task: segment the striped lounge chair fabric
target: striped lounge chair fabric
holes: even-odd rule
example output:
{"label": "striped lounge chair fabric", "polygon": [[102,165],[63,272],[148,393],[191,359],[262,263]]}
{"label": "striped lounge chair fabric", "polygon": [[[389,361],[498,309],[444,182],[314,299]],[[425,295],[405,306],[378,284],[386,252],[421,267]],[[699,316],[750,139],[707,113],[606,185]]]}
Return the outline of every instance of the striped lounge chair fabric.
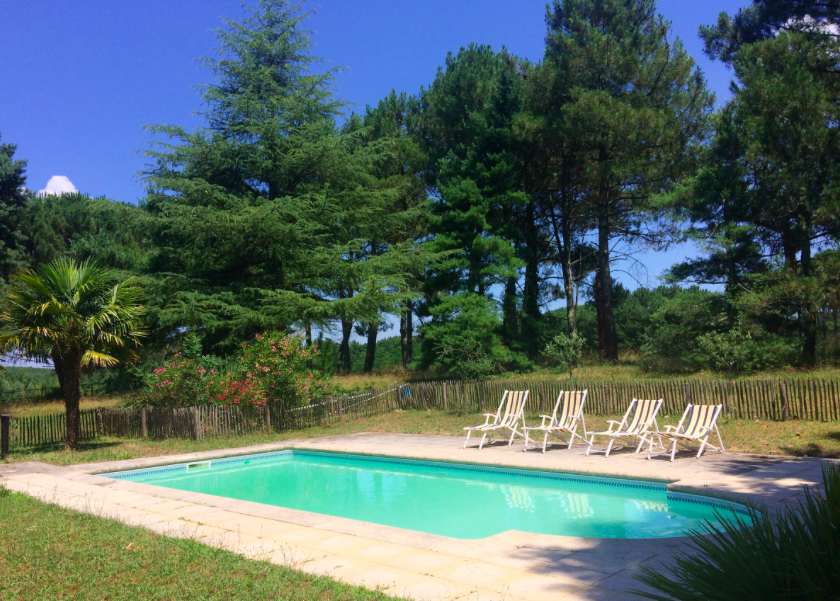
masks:
{"label": "striped lounge chair fabric", "polygon": [[[635,454],[640,452],[645,442],[649,437],[649,430],[652,424],[658,431],[658,425],[656,421],[656,415],[661,407],[664,399],[654,400],[642,400],[634,398],[620,422],[609,421],[609,429],[605,431],[590,432],[589,446],[586,452],[587,457],[593,451],[592,447],[596,436],[610,436],[610,441],[605,451],[608,456],[616,440],[622,437],[634,439],[639,437],[640,441]],[[661,437],[658,444],[662,446]]]}
{"label": "striped lounge chair fabric", "polygon": [[[725,451],[721,436],[716,424],[717,419],[721,413],[722,405],[695,405],[689,404],[677,426],[666,426],[666,432],[651,432],[650,434],[660,436],[671,441],[670,445],[666,452],[670,452],[672,461],[674,460],[678,442],[687,447],[689,442],[700,442],[700,447],[696,457],[700,457],[707,446],[722,453]],[[716,433],[720,446],[709,444],[708,439],[712,432]],[[653,450],[651,446],[647,455],[650,460]]]}
{"label": "striped lounge chair fabric", "polygon": [[[573,442],[576,437],[586,443],[586,430],[583,409],[588,391],[561,391],[556,402],[552,415],[541,415],[542,423],[538,426],[524,428],[525,434],[525,451],[528,451],[529,437],[532,433],[543,433],[542,453],[545,453],[547,442],[549,435],[553,435],[565,442],[559,434],[564,433],[569,434],[568,448],[571,448]],[[583,436],[577,433],[579,422],[583,430]]]}
{"label": "striped lounge chair fabric", "polygon": [[463,428],[468,432],[463,448],[467,446],[470,436],[474,431],[483,433],[479,448],[481,449],[488,435],[492,438],[493,433],[497,430],[506,429],[511,431],[509,447],[517,434],[522,435],[521,429],[525,428],[524,415],[524,408],[530,391],[505,391],[497,412],[485,414],[486,420],[484,424]]}

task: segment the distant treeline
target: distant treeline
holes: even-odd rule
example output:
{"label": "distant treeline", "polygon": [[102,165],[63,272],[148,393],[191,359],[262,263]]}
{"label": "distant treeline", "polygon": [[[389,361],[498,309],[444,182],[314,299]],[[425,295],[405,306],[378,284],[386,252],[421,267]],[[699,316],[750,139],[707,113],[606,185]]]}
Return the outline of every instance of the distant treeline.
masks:
{"label": "distant treeline", "polygon": [[[9,402],[17,400],[38,400],[61,399],[59,384],[55,371],[51,369],[28,367],[9,366],[0,370],[0,402]],[[81,383],[83,393],[87,396],[94,394],[114,394],[137,388],[142,380],[138,378],[129,378],[126,373],[120,370],[98,370],[96,371],[83,373]]]}

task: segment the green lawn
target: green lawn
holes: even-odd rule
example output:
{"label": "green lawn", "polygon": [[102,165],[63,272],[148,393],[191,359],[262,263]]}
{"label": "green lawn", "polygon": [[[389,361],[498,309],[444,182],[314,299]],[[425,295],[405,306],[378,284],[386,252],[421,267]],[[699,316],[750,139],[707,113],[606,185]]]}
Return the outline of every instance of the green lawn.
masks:
{"label": "green lawn", "polygon": [[64,509],[0,488],[0,596],[4,601],[31,600],[99,599],[112,601],[249,599],[317,601],[387,600],[393,597],[365,589],[340,583],[325,577],[312,576],[278,565],[247,559],[231,552],[215,549],[190,540],[172,539],[105,519]]}
{"label": "green lawn", "polygon": [[[374,432],[461,435],[463,426],[483,422],[483,417],[476,415],[461,415],[440,411],[408,410],[384,414],[368,418],[348,419],[330,426],[281,433],[261,434],[223,438],[210,438],[199,441],[174,439],[162,441],[114,439],[104,438],[82,444],[81,451],[68,452],[59,444],[27,449],[14,449],[9,461],[41,461],[60,465],[166,455],[245,446],[261,443],[367,431]],[[840,422],[825,423],[800,421],[778,422],[740,420],[720,420],[719,424],[726,448],[732,452],[802,456],[840,457]],[[589,430],[605,428],[607,419],[620,419],[620,416],[602,417],[589,416],[586,421]],[[669,424],[676,424],[680,416],[663,416],[658,420],[661,428]],[[538,422],[535,416],[529,416],[529,424]]]}

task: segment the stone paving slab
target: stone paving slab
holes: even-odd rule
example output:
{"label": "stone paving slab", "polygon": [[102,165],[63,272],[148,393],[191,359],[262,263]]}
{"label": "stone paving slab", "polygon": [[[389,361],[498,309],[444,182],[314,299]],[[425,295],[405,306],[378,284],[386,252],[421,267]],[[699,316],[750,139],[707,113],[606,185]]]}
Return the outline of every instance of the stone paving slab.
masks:
{"label": "stone paving slab", "polygon": [[460,540],[369,523],[101,477],[100,473],[292,448],[394,456],[666,481],[669,488],[743,501],[752,499],[774,507],[790,506],[800,500],[803,486],[819,486],[822,461],[811,459],[711,454],[697,460],[691,453],[681,453],[673,464],[663,454],[649,461],[626,447],[610,455],[585,456],[583,444],[569,449],[554,444],[545,454],[535,450],[523,453],[521,444],[462,449],[463,440],[455,437],[364,433],[181,455],[61,467],[33,462],[0,465],[0,481],[4,486],[62,506],[114,519],[172,537],[186,537],[246,555],[413,599],[481,601],[491,599],[515,601],[558,599],[631,599],[630,589],[645,589],[634,577],[641,566],[671,565],[674,552],[689,550],[684,538],[633,540],[575,538],[510,531],[480,540]]}

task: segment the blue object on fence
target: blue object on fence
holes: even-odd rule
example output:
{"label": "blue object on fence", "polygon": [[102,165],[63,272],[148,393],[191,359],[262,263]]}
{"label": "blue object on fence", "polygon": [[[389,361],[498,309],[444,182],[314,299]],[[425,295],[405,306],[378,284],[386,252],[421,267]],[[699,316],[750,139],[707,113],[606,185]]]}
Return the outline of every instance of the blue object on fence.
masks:
{"label": "blue object on fence", "polygon": [[409,388],[407,384],[402,386],[403,390],[403,394],[402,398],[405,399],[411,397],[411,393]]}

